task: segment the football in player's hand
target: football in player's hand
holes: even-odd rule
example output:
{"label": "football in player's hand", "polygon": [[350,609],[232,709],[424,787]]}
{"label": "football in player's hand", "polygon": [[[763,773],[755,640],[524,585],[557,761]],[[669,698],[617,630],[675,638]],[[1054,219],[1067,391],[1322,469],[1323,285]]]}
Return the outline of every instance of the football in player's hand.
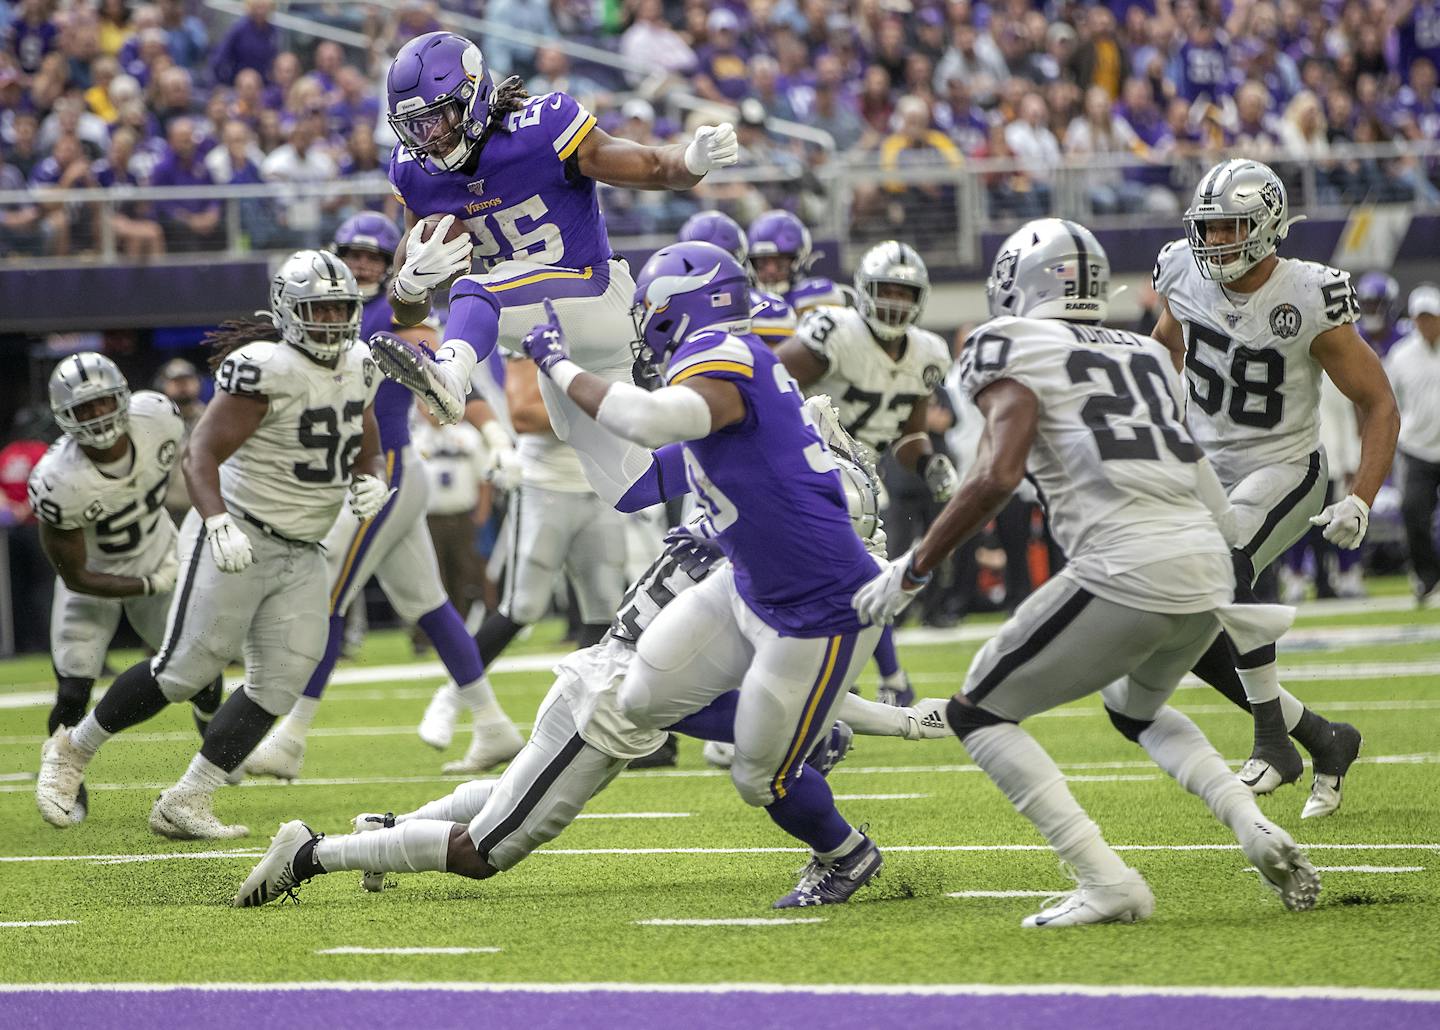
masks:
{"label": "football in player's hand", "polygon": [[[421,230],[421,240],[427,242],[431,239],[437,227],[447,216],[443,214],[433,214],[421,219],[419,223]],[[469,235],[466,226],[458,219],[454,219],[444,237],[445,242],[451,241],[463,235]]]}

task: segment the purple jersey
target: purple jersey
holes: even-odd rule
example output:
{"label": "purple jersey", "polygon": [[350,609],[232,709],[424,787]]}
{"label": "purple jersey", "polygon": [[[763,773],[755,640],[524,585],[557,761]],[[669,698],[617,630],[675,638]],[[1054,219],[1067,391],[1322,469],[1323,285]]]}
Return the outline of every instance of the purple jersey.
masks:
{"label": "purple jersey", "polygon": [[1440,89],[1434,90],[1430,97],[1421,97],[1411,86],[1404,86],[1397,91],[1390,119],[1395,122],[1413,122],[1425,140],[1440,140]]}
{"label": "purple jersey", "polygon": [[752,332],[771,348],[776,347],[794,334],[798,321],[795,311],[787,301],[772,294],[755,289],[750,289],[750,299]]}
{"label": "purple jersey", "polygon": [[700,374],[734,382],[747,409],[743,421],[683,445],[686,474],[693,495],[718,530],[717,541],[735,568],[736,588],[748,607],[783,636],[816,637],[856,631],[861,627],[849,602],[857,589],[876,575],[877,567],[852,527],[835,461],[801,410],[803,398],[797,383],[756,336],[737,337],[718,330],[704,330],[689,337],[668,359],[665,381],[672,386]]}
{"label": "purple jersey", "polygon": [[[373,405],[379,430],[381,449],[387,452],[400,450],[410,442],[410,414],[413,407],[413,395],[407,388],[392,380],[383,379],[375,395]],[[386,293],[383,288],[363,306],[360,339],[368,341],[375,332],[394,330],[393,314]]]}
{"label": "purple jersey", "polygon": [[1204,46],[1187,43],[1181,46],[1179,53],[1179,63],[1181,79],[1179,92],[1186,99],[1192,101],[1203,94],[1215,100],[1231,92],[1229,65],[1224,49],[1217,43]]}
{"label": "purple jersey", "polygon": [[802,315],[811,308],[822,305],[843,306],[853,306],[853,292],[828,278],[814,277],[801,281],[787,293],[784,299],[798,315]]}
{"label": "purple jersey", "polygon": [[397,198],[415,215],[454,214],[476,238],[476,256],[487,269],[508,259],[524,259],[544,264],[577,269],[604,264],[613,256],[594,180],[580,175],[570,158],[595,125],[595,117],[567,94],[556,92],[529,98],[522,109],[508,115],[484,145],[476,170],[428,174],[403,147],[397,147],[391,157],[389,178]]}
{"label": "purple jersey", "polygon": [[1400,71],[1403,76],[1408,76],[1411,64],[1418,58],[1425,57],[1440,67],[1440,0],[1418,0],[1408,18],[1397,26],[1399,49]]}

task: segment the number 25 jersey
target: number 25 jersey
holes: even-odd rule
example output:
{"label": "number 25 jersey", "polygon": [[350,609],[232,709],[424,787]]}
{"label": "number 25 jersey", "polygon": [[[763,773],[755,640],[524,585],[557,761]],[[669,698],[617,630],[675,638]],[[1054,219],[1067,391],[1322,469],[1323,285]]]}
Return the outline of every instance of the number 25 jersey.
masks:
{"label": "number 25 jersey", "polygon": [[1267,283],[1249,295],[1237,294],[1200,275],[1187,240],[1175,240],[1160,251],[1154,273],[1154,287],[1183,329],[1186,348],[1187,425],[1227,488],[1261,467],[1301,461],[1319,447],[1320,364],[1309,352],[1316,335],[1358,319],[1358,301],[1348,273],[1312,262],[1280,257]]}
{"label": "number 25 jersey", "polygon": [[[1038,400],[1038,430],[1027,461],[1027,476],[1039,489],[1057,542],[1086,586],[1158,561],[1200,554],[1228,555],[1228,550],[1212,516],[1198,496],[1198,450],[1180,420],[1180,381],[1167,350],[1158,341],[1120,330],[1053,320],[1001,317],[981,325],[971,335],[960,358],[962,386],[972,398],[999,380],[1014,380],[1029,389]],[[1183,583],[1177,593],[1210,595],[1210,586]],[[1220,571],[1228,576],[1228,563],[1220,562]],[[1103,586],[1092,591],[1105,597]]]}
{"label": "number 25 jersey", "polygon": [[215,374],[217,389],[241,397],[264,397],[269,406],[258,428],[220,468],[221,495],[231,513],[248,514],[289,539],[319,542],[335,522],[349,486],[352,466],[359,453],[363,434],[363,412],[372,402],[381,378],[366,345],[357,341],[343,351],[334,369],[318,364],[296,348],[283,343],[256,340],[228,354]]}

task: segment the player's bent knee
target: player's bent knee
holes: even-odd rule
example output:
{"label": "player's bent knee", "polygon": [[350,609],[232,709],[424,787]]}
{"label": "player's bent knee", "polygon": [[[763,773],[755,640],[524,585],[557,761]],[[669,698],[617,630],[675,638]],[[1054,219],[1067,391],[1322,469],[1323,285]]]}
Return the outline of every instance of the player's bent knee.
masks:
{"label": "player's bent knee", "polygon": [[731,778],[738,794],[746,804],[755,807],[766,807],[774,803],[777,799],[773,786],[774,771],[755,768],[749,765],[737,754],[731,769]]}
{"label": "player's bent knee", "polygon": [[661,729],[670,722],[662,714],[652,711],[654,694],[650,684],[659,674],[637,659],[633,661],[630,669],[617,694],[617,703],[625,718],[641,729]]}
{"label": "player's bent knee", "polygon": [[1153,720],[1142,720],[1133,718],[1116,711],[1105,705],[1104,710],[1117,730],[1128,739],[1139,744],[1140,735],[1153,724]]}
{"label": "player's bent knee", "polygon": [[962,692],[954,696],[946,707],[947,720],[954,733],[963,742],[969,734],[987,727],[1004,724],[1011,721],[975,706]]}
{"label": "player's bent knee", "polygon": [[475,879],[486,879],[496,874],[497,870],[480,856],[466,826],[457,823],[452,829],[447,850],[446,871],[458,875]]}

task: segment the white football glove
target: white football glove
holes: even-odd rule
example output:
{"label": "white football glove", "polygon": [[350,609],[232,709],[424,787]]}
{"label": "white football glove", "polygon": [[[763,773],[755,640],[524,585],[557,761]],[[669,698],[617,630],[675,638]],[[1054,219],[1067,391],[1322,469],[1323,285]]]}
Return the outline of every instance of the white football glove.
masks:
{"label": "white football glove", "polygon": [[852,606],[863,623],[874,625],[883,625],[892,622],[918,594],[926,583],[921,583],[908,590],[903,584],[914,553],[913,548],[900,557],[885,563],[878,575],[859,589],[852,599]]}
{"label": "white football glove", "polygon": [[1353,493],[1341,500],[1324,508],[1320,514],[1310,518],[1310,524],[1325,527],[1322,534],[1326,540],[1344,549],[1355,549],[1359,547],[1367,531],[1370,512],[1369,505]]}
{"label": "white football glove", "polygon": [[213,559],[222,573],[232,574],[242,572],[252,564],[254,559],[251,543],[247,535],[234,522],[227,511],[206,518],[204,523]]}
{"label": "white football glove", "polygon": [[733,124],[724,123],[717,126],[702,126],[697,129],[692,141],[684,152],[684,165],[694,175],[703,176],[716,169],[736,164],[738,157],[738,141]]}
{"label": "white football glove", "polygon": [[447,215],[436,226],[428,241],[422,241],[421,235],[426,223],[420,221],[411,229],[406,241],[406,261],[395,277],[395,294],[403,301],[418,303],[426,299],[433,290],[457,274],[469,272],[473,243],[468,231],[447,243],[445,238],[455,220],[454,215]]}
{"label": "white football glove", "polygon": [[150,596],[172,592],[178,577],[179,561],[173,550],[166,554],[165,559],[156,571],[142,577],[144,596]]}
{"label": "white football glove", "polygon": [[958,484],[958,474],[950,458],[943,454],[928,454],[921,457],[918,469],[934,501],[941,502],[948,501],[953,494]]}
{"label": "white football glove", "polygon": [[513,447],[505,450],[495,452],[489,478],[490,482],[499,490],[510,492],[520,486],[522,478],[522,463],[518,453]]}
{"label": "white football glove", "polygon": [[950,698],[924,698],[916,701],[913,706],[902,710],[906,715],[905,739],[910,740],[938,739],[952,736],[953,732],[949,726],[946,711]]}
{"label": "white football glove", "polygon": [[349,492],[349,505],[353,514],[361,521],[367,521],[375,517],[397,490],[388,487],[383,481],[373,475],[361,474],[352,479]]}

